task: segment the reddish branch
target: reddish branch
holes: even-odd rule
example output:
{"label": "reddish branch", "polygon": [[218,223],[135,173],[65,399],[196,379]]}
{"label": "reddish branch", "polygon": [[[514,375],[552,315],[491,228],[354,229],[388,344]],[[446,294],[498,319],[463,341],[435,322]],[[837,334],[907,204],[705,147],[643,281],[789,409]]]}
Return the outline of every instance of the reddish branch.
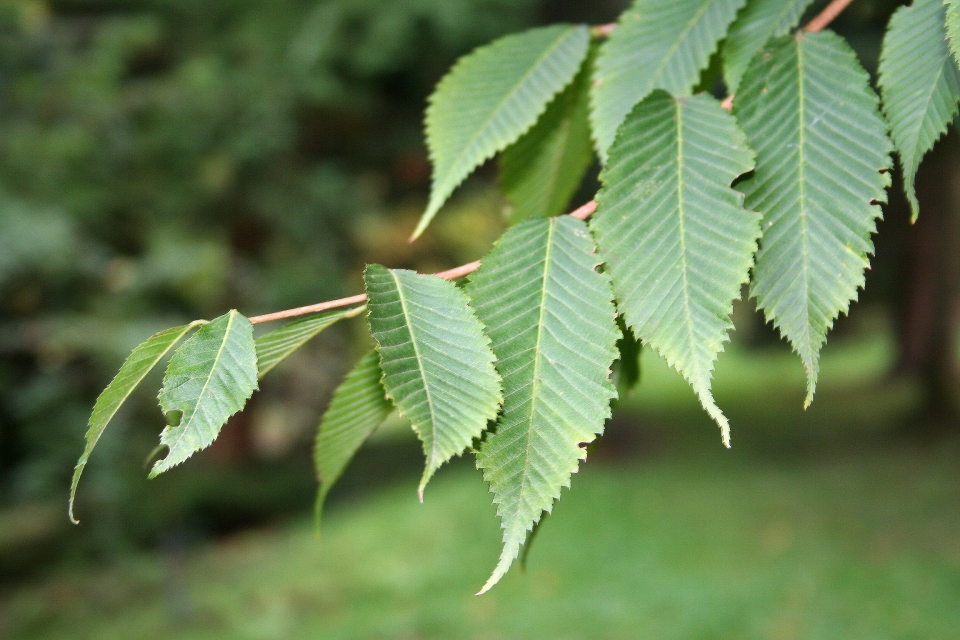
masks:
{"label": "reddish branch", "polygon": [[807,24],[803,30],[812,33],[821,31],[829,25],[853,0],[833,0],[830,4]]}
{"label": "reddish branch", "polygon": [[[252,324],[263,323],[351,306],[363,303],[368,299],[365,294],[357,295],[306,306],[248,318]],[[457,279],[467,275],[477,270],[482,263],[478,260],[447,270],[433,274],[438,277],[449,280]],[[596,209],[597,205],[596,201],[592,200],[567,215],[583,220],[590,216]]]}
{"label": "reddish branch", "polygon": [[[367,299],[365,293],[353,296],[306,306],[253,317],[249,319],[251,323],[257,324],[315,313],[364,303]],[[834,0],[826,7],[803,28],[804,32],[812,33],[820,31],[828,26],[854,0]],[[450,280],[465,276],[477,270],[481,261],[475,261],[461,266],[434,274],[439,277]],[[567,215],[583,220],[593,214],[597,206],[597,202],[592,200]],[[616,22],[594,27],[591,31],[595,37],[607,37],[616,27]],[[722,107],[728,111],[732,109],[734,95],[730,95],[722,103]]]}

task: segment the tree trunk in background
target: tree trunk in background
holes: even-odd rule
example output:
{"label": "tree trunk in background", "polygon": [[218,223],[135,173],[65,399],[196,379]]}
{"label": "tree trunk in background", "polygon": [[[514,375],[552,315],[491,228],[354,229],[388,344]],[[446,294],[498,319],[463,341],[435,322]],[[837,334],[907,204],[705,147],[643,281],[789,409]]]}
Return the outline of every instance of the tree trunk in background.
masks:
{"label": "tree trunk in background", "polygon": [[899,349],[896,373],[917,378],[921,384],[923,397],[920,418],[909,427],[929,434],[960,428],[960,415],[956,401],[958,386],[956,359],[957,299],[960,274],[960,213],[960,189],[957,184],[960,174],[960,146],[954,134],[939,143],[922,164],[916,182],[917,193],[921,206],[920,216],[916,224],[905,231],[904,287],[897,306]]}

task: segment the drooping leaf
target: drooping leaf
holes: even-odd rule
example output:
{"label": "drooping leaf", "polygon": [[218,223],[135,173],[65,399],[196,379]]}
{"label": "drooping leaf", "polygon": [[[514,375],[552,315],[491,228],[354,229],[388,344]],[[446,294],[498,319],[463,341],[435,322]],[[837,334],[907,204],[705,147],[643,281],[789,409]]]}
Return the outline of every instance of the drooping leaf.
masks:
{"label": "drooping leaf", "polygon": [[317,477],[320,484],[315,507],[315,518],[318,529],[325,498],[361,446],[385,420],[391,409],[391,403],[387,400],[381,381],[382,375],[376,350],[372,349],[360,359],[334,393],[330,403],[321,421],[314,446],[314,460]]}
{"label": "drooping leaf", "polygon": [[609,377],[618,335],[609,277],[595,269],[599,261],[585,223],[567,215],[559,218],[527,220],[504,233],[465,288],[490,336],[504,385],[505,406],[493,433],[481,444],[476,460],[492,490],[504,533],[504,547],[498,565],[480,593],[489,589],[502,577],[516,557],[528,531],[553,504],[586,454],[583,444],[591,442],[602,430],[615,391]]}
{"label": "drooping leaf", "polygon": [[891,147],[879,110],[878,99],[852,49],[836,34],[827,31],[774,39],[751,64],[740,85],[733,110],[758,156],[755,173],[738,186],[747,195],[745,205],[763,215],[761,240],[750,290],[768,320],[775,324],[800,355],[808,374],[806,406],[812,401],[818,374],[819,352],[835,319],[848,308],[863,283],[877,220],[888,185]]}
{"label": "drooping leaf", "polygon": [[202,321],[198,321],[190,324],[176,327],[157,333],[135,348],[127,358],[114,378],[98,398],[89,420],[85,448],[77,463],[72,479],[69,502],[69,516],[74,523],[78,523],[73,513],[74,501],[79,480],[93,450],[108,424],[126,400],[146,376],[177,342]]}
{"label": "drooping leaf", "polygon": [[720,425],[724,443],[729,446],[729,424],[712,397],[711,382],[714,364],[733,325],[730,316],[742,284],[746,282],[760,232],[759,215],[743,208],[743,195],[729,187],[735,178],[753,168],[753,154],[736,122],[713,97],[704,94],[678,99],[658,90],[636,106],[621,127],[601,177],[603,187],[597,196],[598,208],[591,221],[601,255],[612,278],[621,313],[638,338],[658,351],[693,387],[706,411]]}
{"label": "drooping leaf", "polygon": [[438,84],[426,112],[426,138],[433,166],[431,194],[428,206],[412,237],[418,237],[452,193],[474,169],[518,139],[533,126],[550,101],[573,80],[587,53],[589,42],[589,30],[584,26],[555,25],[506,36],[461,58]]}
{"label": "drooping leaf", "polygon": [[328,327],[340,320],[357,316],[365,310],[364,306],[349,309],[329,311],[291,322],[256,339],[256,347],[258,370],[258,377],[262,378],[291,354]]}
{"label": "drooping leaf", "polygon": [[899,8],[891,18],[884,38],[879,68],[879,83],[883,98],[883,108],[903,171],[905,193],[912,209],[912,218],[916,220],[919,210],[914,184],[917,171],[923,157],[943,134],[957,113],[960,99],[960,70],[949,51],[944,24],[945,10],[941,0],[916,0],[911,6]]}
{"label": "drooping leaf", "polygon": [[503,400],[499,376],[494,366],[494,355],[481,324],[468,305],[468,298],[453,283],[434,276],[418,274],[407,270],[389,270],[379,265],[368,265],[364,273],[369,309],[368,321],[380,355],[384,387],[401,414],[410,420],[424,447],[426,466],[419,488],[421,499],[425,485],[436,470],[453,456],[458,455],[477,438],[496,415]]}
{"label": "drooping leaf", "polygon": [[504,151],[500,165],[501,183],[504,193],[513,205],[508,219],[512,224],[534,217],[551,217],[564,213],[594,158],[589,123],[589,86],[593,56],[588,56],[575,81],[554,99],[532,129]]}
{"label": "drooping leaf", "polygon": [[774,37],[785,35],[797,26],[800,19],[813,0],[748,0],[746,7],[739,14],[730,31],[723,47],[724,69],[724,81],[730,94],[735,93],[741,79],[751,60],[760,50],[767,41]]}
{"label": "drooping leaf", "polygon": [[152,478],[189,458],[192,454],[212,444],[223,425],[230,416],[240,411],[257,387],[257,361],[252,326],[248,319],[234,309],[203,326],[175,352],[167,368],[159,398],[161,408],[165,414],[175,411],[183,412],[178,425],[165,427],[160,436],[160,442],[169,448],[165,458],[155,463],[150,473]]}
{"label": "drooping leaf", "polygon": [[712,54],[746,0],[637,0],[621,16],[617,26],[601,49],[596,66],[591,102],[591,121],[598,150],[604,161],[621,123],[635,105],[656,89],[663,89],[676,96],[687,95],[697,83],[702,69],[706,67]]}
{"label": "drooping leaf", "polygon": [[960,0],[942,0],[946,10],[946,25],[949,47],[958,65],[960,65]]}

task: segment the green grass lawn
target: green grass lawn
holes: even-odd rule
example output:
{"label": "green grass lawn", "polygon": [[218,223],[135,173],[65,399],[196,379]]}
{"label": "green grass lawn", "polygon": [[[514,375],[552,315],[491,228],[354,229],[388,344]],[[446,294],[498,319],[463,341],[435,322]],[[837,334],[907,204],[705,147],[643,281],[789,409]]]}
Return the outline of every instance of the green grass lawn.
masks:
{"label": "green grass lawn", "polygon": [[[184,638],[587,638],[960,639],[960,442],[921,446],[889,435],[909,411],[914,392],[908,386],[879,384],[889,356],[889,344],[871,340],[828,351],[818,405],[803,413],[803,372],[788,353],[726,353],[718,370],[718,400],[730,409],[735,449],[722,451],[716,428],[698,414],[692,395],[651,356],[644,360],[645,385],[628,406],[632,413],[611,426],[611,442],[630,442],[629,455],[603,444],[591,456],[540,531],[525,574],[515,567],[489,595],[475,597],[499,554],[499,530],[489,493],[468,458],[437,474],[422,505],[416,501],[417,474],[351,502],[333,503],[318,541],[307,519],[240,535],[182,555],[134,557],[99,571],[61,571],[0,599],[0,637],[137,639]],[[642,435],[633,441],[623,435],[632,428]]]}

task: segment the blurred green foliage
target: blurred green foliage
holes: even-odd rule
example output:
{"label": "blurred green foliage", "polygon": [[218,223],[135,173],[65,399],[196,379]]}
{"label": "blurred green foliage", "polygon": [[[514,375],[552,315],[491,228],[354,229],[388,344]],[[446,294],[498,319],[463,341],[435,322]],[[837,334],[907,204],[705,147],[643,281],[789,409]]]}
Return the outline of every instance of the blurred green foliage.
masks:
{"label": "blurred green foliage", "polygon": [[[450,265],[462,257],[476,258],[497,232],[499,202],[482,195],[466,200],[467,215],[455,215],[413,254],[396,230],[420,204],[429,171],[422,142],[421,111],[430,88],[458,55],[503,33],[522,28],[535,18],[533,0],[211,0],[6,0],[0,3],[0,511],[19,503],[61,502],[93,401],[130,349],[156,330],[237,307],[251,313],[301,305],[353,291],[362,259],[378,256],[394,265]],[[158,484],[146,488],[142,463],[164,423],[149,392],[141,392],[110,428],[81,486],[80,512],[98,513],[84,524],[97,546],[152,536],[163,520],[216,499]],[[223,445],[231,464],[246,462],[250,440],[269,456],[309,437],[328,391],[348,362],[350,350],[329,348],[345,334],[335,332],[304,358],[292,363],[284,384],[269,385],[251,410],[257,433],[247,424],[233,425],[247,445]],[[146,515],[141,498],[150,489],[176,493],[184,504],[163,516]],[[309,493],[308,455],[303,455],[294,485]],[[439,251],[449,235],[466,238]],[[214,487],[186,473],[192,484]]]}

